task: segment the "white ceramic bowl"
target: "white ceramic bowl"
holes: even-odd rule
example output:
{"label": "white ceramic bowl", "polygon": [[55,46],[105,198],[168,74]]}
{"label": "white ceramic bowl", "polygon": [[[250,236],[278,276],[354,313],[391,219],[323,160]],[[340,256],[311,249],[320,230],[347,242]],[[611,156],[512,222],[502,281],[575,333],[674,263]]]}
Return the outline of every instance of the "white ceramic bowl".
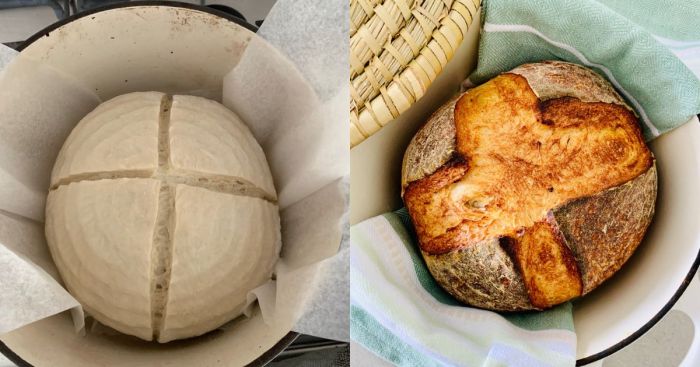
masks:
{"label": "white ceramic bowl", "polygon": [[[655,218],[643,242],[633,256],[617,274],[592,293],[575,302],[574,319],[578,342],[577,357],[579,365],[587,364],[611,354],[635,340],[655,324],[673,306],[685,289],[700,263],[700,158],[700,124],[696,119],[653,141],[650,146],[657,159],[659,187]],[[476,64],[478,37],[478,27],[472,27],[453,60],[447,66],[444,72],[431,86],[425,96],[401,116],[351,151],[351,224],[402,206],[400,195],[400,172],[403,153],[411,138],[434,110],[458,92],[460,83]]]}
{"label": "white ceramic bowl", "polygon": [[[203,7],[163,2],[151,2],[137,5],[126,3],[80,14],[53,25],[37,34],[25,43],[22,54],[42,61],[48,66],[76,77],[93,87],[102,100],[136,90],[189,91],[215,99],[221,99],[221,79],[239,60],[243,46],[255,35],[246,24],[226,14]],[[63,313],[34,323],[6,334],[0,338],[0,351],[20,365],[74,367],[105,366],[240,366],[248,364],[259,366],[268,362],[294,340],[297,334],[284,325],[266,325],[259,311],[249,318],[240,318],[229,328],[212,332],[200,337],[163,344],[141,342],[129,337],[89,333],[85,336],[76,335],[70,314]]]}

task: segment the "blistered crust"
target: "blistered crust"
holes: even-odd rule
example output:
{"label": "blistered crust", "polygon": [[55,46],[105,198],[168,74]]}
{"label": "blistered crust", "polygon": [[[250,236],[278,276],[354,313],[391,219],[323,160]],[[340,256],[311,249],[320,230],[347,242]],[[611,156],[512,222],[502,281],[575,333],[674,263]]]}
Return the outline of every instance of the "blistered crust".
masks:
{"label": "blistered crust", "polygon": [[465,160],[461,178],[450,168],[449,182],[438,181],[447,171],[441,168],[432,175],[409,185],[404,196],[405,202],[414,223],[422,251],[440,253],[480,242],[491,237],[508,236],[543,219],[547,211],[577,198],[592,195],[630,180],[647,170],[651,164],[651,155],[646,147],[632,114],[621,106],[597,102],[587,103],[568,96],[540,103],[523,77],[512,74],[504,74],[473,90],[458,101],[455,109],[457,146],[454,160]]}
{"label": "blistered crust", "polygon": [[577,263],[563,236],[550,214],[546,219],[538,222],[512,237],[503,237],[501,241],[513,260],[516,267],[521,274],[531,303],[534,307],[543,309],[581,295],[582,291],[581,277]]}

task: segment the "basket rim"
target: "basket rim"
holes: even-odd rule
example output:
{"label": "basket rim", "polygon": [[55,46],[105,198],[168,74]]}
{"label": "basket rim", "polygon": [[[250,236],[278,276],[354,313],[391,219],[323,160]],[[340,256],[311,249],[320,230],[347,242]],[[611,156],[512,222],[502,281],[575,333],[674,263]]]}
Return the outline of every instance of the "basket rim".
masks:
{"label": "basket rim", "polygon": [[[481,7],[481,0],[454,0],[450,1],[436,0],[411,0],[411,16],[383,45],[380,51],[373,55],[364,65],[362,70],[354,74],[351,66],[350,100],[349,107],[350,111],[351,147],[356,146],[378,131],[384,126],[397,118],[420,99],[452,58],[463,41],[467,31],[471,27]],[[425,17],[423,5],[432,6],[433,16],[440,19],[433,19],[436,23],[430,29],[424,26],[425,21],[419,17]],[[421,35],[421,41],[416,53],[416,46],[404,36],[409,32]],[[352,53],[352,41],[360,45],[363,37],[359,29],[351,39],[351,58],[355,57]],[[375,9],[395,1],[376,0]],[[399,47],[403,50],[404,61],[398,58]],[[374,52],[366,44],[364,50],[365,59],[367,52]],[[363,27],[373,18],[366,16],[362,25]],[[351,0],[351,5],[360,3],[360,0]],[[397,8],[392,8],[395,14]]]}

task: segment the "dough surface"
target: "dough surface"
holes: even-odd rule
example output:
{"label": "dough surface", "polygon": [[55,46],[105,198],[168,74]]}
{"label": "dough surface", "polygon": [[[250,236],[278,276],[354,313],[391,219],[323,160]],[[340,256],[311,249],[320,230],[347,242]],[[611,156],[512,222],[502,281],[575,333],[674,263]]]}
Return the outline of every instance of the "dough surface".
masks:
{"label": "dough surface", "polygon": [[263,152],[248,129],[235,114],[216,102],[193,96],[171,96],[156,92],[137,92],[117,97],[100,105],[77,125],[64,144],[53,169],[46,210],[46,235],[50,250],[67,288],[96,320],[119,331],[147,340],[163,342],[201,335],[242,314],[248,292],[269,280],[280,251],[280,222],[273,181]]}

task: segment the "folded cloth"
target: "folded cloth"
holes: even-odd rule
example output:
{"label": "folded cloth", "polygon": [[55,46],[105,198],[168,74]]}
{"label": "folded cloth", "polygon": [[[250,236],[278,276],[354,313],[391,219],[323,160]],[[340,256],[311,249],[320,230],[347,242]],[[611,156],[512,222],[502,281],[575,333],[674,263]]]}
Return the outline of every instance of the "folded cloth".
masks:
{"label": "folded cloth", "polygon": [[700,113],[700,64],[700,27],[696,26],[700,13],[700,3],[693,1],[663,1],[645,0],[641,1],[603,0],[489,0],[482,3],[484,21],[480,39],[477,69],[469,77],[468,84],[480,84],[500,73],[525,63],[553,59],[565,60],[586,66],[606,77],[637,112],[646,139],[650,140],[686,122],[694,115]]}
{"label": "folded cloth", "polygon": [[[481,35],[477,68],[465,83],[466,87],[478,84],[524,63],[555,59],[565,60],[587,66],[607,78],[636,111],[646,138],[650,140],[688,121],[700,111],[700,30],[696,25],[700,7],[697,2],[644,0],[636,1],[612,0],[485,0],[482,6],[484,24]],[[383,358],[399,366],[575,366],[576,343],[570,303],[540,313],[521,313],[504,316],[493,312],[461,306],[438,286],[429,273],[421,257],[404,210],[369,219],[351,227],[351,339]]]}
{"label": "folded cloth", "polygon": [[402,210],[369,219],[351,227],[351,338],[381,357],[400,366],[573,366],[575,362],[576,335],[573,331],[571,304],[567,303],[544,312],[519,313],[506,316],[489,311],[465,307],[440,288],[430,275],[420,254],[406,211]]}

